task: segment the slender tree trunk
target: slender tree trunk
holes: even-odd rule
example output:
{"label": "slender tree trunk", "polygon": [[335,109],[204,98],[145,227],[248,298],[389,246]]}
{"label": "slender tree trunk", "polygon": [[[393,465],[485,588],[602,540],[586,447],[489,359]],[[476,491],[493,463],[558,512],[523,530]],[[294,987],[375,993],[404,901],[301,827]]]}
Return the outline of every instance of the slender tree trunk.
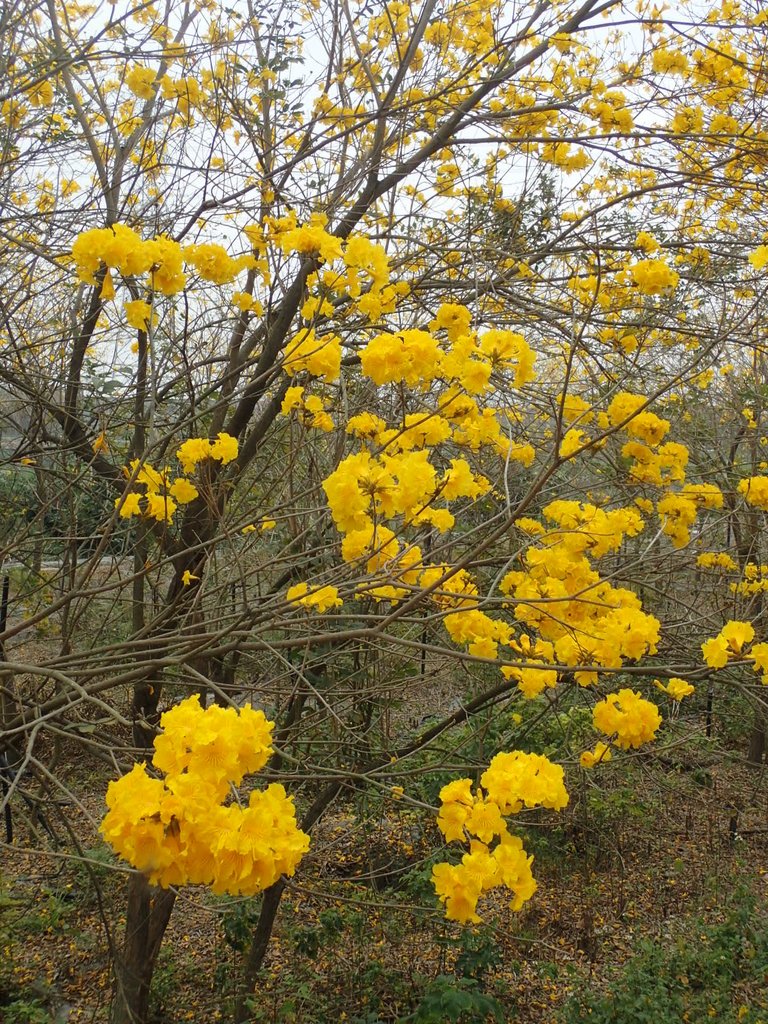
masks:
{"label": "slender tree trunk", "polygon": [[766,721],[762,709],[756,709],[755,716],[750,735],[748,755],[748,762],[752,765],[760,766],[762,764],[766,746]]}
{"label": "slender tree trunk", "polygon": [[114,964],[114,985],[111,1024],[147,1024],[148,1016],[150,987],[162,940],[169,922],[176,896],[174,892],[151,886],[143,874],[136,872],[131,875],[129,884],[125,936],[122,953]]}
{"label": "slender tree trunk", "polygon": [[[253,991],[268,948],[286,881],[281,878],[269,888],[264,891],[260,913],[244,963],[236,1000],[234,1020],[235,1024],[245,1024],[249,1019],[248,1000]],[[308,832],[335,799],[342,787],[342,781],[333,781],[319,794],[302,819],[301,828]],[[124,1024],[114,1020],[111,1024]]]}
{"label": "slender tree trunk", "polygon": [[250,1018],[250,1012],[247,1002],[254,989],[257,976],[261,968],[271,937],[285,885],[284,879],[280,879],[264,892],[258,921],[254,930],[243,968],[242,983],[236,999],[234,1018],[235,1024],[245,1024]]}

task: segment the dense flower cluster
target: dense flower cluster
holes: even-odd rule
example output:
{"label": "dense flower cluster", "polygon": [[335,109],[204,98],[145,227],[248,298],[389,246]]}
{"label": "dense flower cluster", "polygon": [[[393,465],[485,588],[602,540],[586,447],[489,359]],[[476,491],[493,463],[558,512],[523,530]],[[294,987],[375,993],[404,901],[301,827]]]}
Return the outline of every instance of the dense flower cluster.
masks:
{"label": "dense flower cluster", "polygon": [[302,371],[307,371],[310,375],[322,378],[327,384],[335,381],[339,376],[342,356],[341,339],[335,334],[327,334],[320,337],[316,336],[313,328],[303,328],[290,339],[284,351],[283,368],[290,377]]}
{"label": "dense flower cluster", "polygon": [[703,568],[714,569],[721,569],[733,571],[738,570],[738,566],[735,560],[726,552],[705,552],[697,556],[697,565]]}
{"label": "dense flower cluster", "polygon": [[309,846],[309,837],[297,828],[294,806],[281,784],[272,784],[265,790],[252,792],[247,807],[224,803],[231,784],[240,785],[245,774],[261,770],[272,751],[271,742],[272,723],[247,704],[241,709],[201,706],[195,694],[161,716],[162,734],[155,739],[152,763],[166,778],[152,778],[142,762],[120,780],[109,783],[106,798],[108,811],[99,829],[113,849],[134,867],[147,874],[152,883],[164,887],[187,884],[210,884],[217,893],[254,895],[275,882],[283,874],[292,875]]}
{"label": "dense flower cluster", "polygon": [[[446,330],[447,342],[443,346],[435,335],[423,330],[406,330],[396,334],[379,334],[371,339],[361,353],[361,365],[364,374],[378,384],[401,382],[421,387],[438,377],[460,382],[469,394],[480,394],[488,390],[491,373],[494,368],[511,371],[514,385],[520,387],[534,379],[534,355],[523,336],[515,332],[495,329],[478,336],[469,328],[469,310],[464,317],[461,312],[466,308],[453,304],[443,304],[433,322],[435,331]],[[459,335],[457,331],[465,326],[467,332]]]}
{"label": "dense flower cluster", "polygon": [[632,277],[639,291],[643,294],[652,296],[671,293],[677,286],[679,282],[679,275],[671,269],[664,259],[651,259],[639,260],[631,269]]}
{"label": "dense flower cluster", "polygon": [[[625,536],[636,536],[644,527],[643,519],[634,508],[621,508],[607,512],[593,505],[569,501],[555,501],[544,507],[543,514],[555,527],[540,534],[537,544],[528,548],[523,555],[523,568],[509,573],[501,580],[500,589],[514,599],[514,617],[537,631],[541,640],[551,643],[555,662],[571,665],[588,663],[606,667],[617,667],[626,659],[635,660],[656,650],[660,625],[658,620],[642,611],[640,601],[632,591],[616,587],[601,578],[590,562],[616,550]],[[594,682],[597,674],[590,671],[578,671],[575,676],[582,685]],[[548,655],[550,650],[540,645],[531,654]],[[525,695],[541,691],[523,685]]]}
{"label": "dense flower cluster", "polygon": [[748,504],[763,510],[768,510],[768,477],[764,476],[754,476],[740,480],[738,487],[739,493],[743,495]]}
{"label": "dense flower cluster", "polygon": [[204,438],[191,438],[182,443],[176,453],[178,459],[185,473],[189,474],[195,471],[197,464],[207,459],[218,461],[224,466],[236,459],[238,455],[238,440],[225,432],[220,432],[213,442]]}
{"label": "dense flower cluster", "polygon": [[654,447],[633,440],[627,442],[622,448],[622,454],[625,458],[633,460],[629,467],[628,474],[631,481],[635,483],[662,486],[684,481],[690,452],[685,446],[677,442],[670,442]]}
{"label": "dense flower cluster", "polygon": [[191,266],[202,279],[218,284],[230,283],[244,269],[253,265],[253,256],[245,255],[233,258],[218,244],[203,244],[184,247],[173,240],[162,236],[144,241],[134,230],[123,224],[117,223],[110,227],[90,229],[78,235],[72,247],[72,254],[79,278],[87,284],[97,284],[96,275],[102,267],[106,268],[102,289],[102,298],[113,298],[115,293],[112,271],[116,269],[123,277],[137,277],[148,275],[148,285],[152,290],[165,295],[174,295],[183,290],[187,282],[183,264]]}
{"label": "dense flower cluster", "polygon": [[597,703],[593,709],[593,721],[594,727],[609,737],[614,737],[614,742],[622,749],[636,748],[654,739],[662,720],[656,705],[645,699],[637,692],[627,689],[622,689],[616,693],[608,694],[604,700]]}
{"label": "dense flower cluster", "polygon": [[520,839],[509,833],[504,816],[517,813],[524,808],[543,807],[559,810],[566,806],[569,798],[563,782],[563,769],[542,756],[515,751],[496,755],[482,776],[480,787],[473,793],[470,778],[456,780],[443,787],[440,793],[441,806],[437,823],[447,842],[455,841],[468,842],[470,848],[457,866],[445,862],[434,865],[432,879],[437,895],[446,907],[446,918],[464,923],[480,921],[476,904],[482,894],[502,885],[513,892],[512,909],[517,911],[536,892],[536,883],[531,872],[532,856],[527,856]]}
{"label": "dense flower cluster", "polygon": [[669,536],[674,546],[678,548],[685,547],[690,541],[690,528],[696,520],[697,514],[697,504],[680,493],[669,493],[658,501],[657,508],[662,524],[662,530],[665,535]]}
{"label": "dense flower cluster", "polygon": [[733,658],[751,661],[755,672],[761,674],[761,682],[768,686],[768,643],[764,642],[753,643],[755,631],[751,623],[733,620],[726,623],[718,635],[703,642],[702,649],[705,662],[712,669],[723,669]]}

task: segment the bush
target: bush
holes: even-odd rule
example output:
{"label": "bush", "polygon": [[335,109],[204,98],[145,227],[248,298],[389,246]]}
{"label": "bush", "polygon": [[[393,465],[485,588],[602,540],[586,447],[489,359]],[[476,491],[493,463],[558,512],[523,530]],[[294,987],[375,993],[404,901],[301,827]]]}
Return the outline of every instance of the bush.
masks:
{"label": "bush", "polygon": [[[677,1024],[682,1021],[716,1020],[720,1024],[759,1024],[768,1005],[765,994],[765,982],[768,969],[768,914],[763,907],[758,911],[753,893],[743,886],[734,891],[723,921],[708,924],[698,918],[683,931],[653,940],[642,940],[630,960],[610,981],[610,993],[606,993],[589,984],[566,1001],[559,1018],[560,1024]],[[760,993],[755,1006],[750,994],[754,988]]]}

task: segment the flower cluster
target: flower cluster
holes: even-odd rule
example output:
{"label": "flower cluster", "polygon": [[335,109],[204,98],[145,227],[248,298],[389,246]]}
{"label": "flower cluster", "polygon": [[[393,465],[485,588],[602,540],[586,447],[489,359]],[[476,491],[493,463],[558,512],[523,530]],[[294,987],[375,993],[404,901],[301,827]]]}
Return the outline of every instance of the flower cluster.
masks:
{"label": "flower cluster", "polygon": [[206,244],[183,247],[173,240],[162,236],[144,241],[134,230],[123,224],[117,223],[107,228],[93,228],[79,234],[72,247],[72,254],[80,281],[90,284],[97,284],[96,274],[104,267],[106,272],[102,286],[102,299],[114,298],[115,292],[111,271],[115,270],[125,277],[137,277],[148,275],[148,285],[152,290],[165,295],[173,295],[183,290],[188,280],[184,271],[184,262],[193,267],[202,279],[218,284],[230,283],[243,269],[253,265],[253,257],[247,254],[232,259],[220,245]]}
{"label": "flower cluster", "polygon": [[662,720],[656,705],[645,699],[637,692],[627,689],[622,689],[616,693],[608,694],[604,700],[597,703],[593,709],[593,724],[596,729],[610,737],[615,737],[614,741],[619,748],[624,749],[636,748],[654,739]]}
{"label": "flower cluster", "polygon": [[732,556],[726,552],[705,552],[697,556],[696,562],[699,567],[710,569],[722,569],[730,571],[738,571],[738,566]]}
{"label": "flower cluster", "polygon": [[723,627],[718,635],[703,642],[702,647],[702,652],[706,663],[710,668],[717,669],[725,667],[729,660],[734,657],[738,658],[743,656],[744,647],[753,641],[755,634],[754,628],[750,622],[730,620]]}
{"label": "flower cluster", "polygon": [[755,635],[754,627],[748,622],[731,620],[723,627],[718,635],[703,642],[702,649],[705,662],[712,669],[722,669],[734,658],[752,661],[754,671],[762,673],[761,682],[768,686],[768,643],[764,642],[753,643]]}
{"label": "flower cluster", "polygon": [[[532,699],[548,688],[556,688],[558,681],[558,674],[556,670],[544,667],[540,668],[530,667],[503,666],[501,672],[505,678],[515,680],[521,693],[528,699]],[[527,634],[522,634],[518,640],[509,640],[509,646],[523,657],[528,662],[537,662],[543,666],[555,661],[553,643],[539,639],[532,640]]]}
{"label": "flower cluster", "polygon": [[715,485],[704,482],[698,483],[687,483],[683,486],[681,494],[689,500],[693,501],[698,507],[712,510],[718,510],[723,508],[724,502],[724,498],[721,489]]}
{"label": "flower cluster", "polygon": [[[418,329],[404,330],[397,334],[384,333],[374,336],[360,353],[362,372],[377,384],[402,382],[412,386],[426,387],[426,383],[437,378],[458,382],[470,394],[481,394],[489,390],[491,373],[494,369],[511,372],[515,387],[521,387],[535,378],[533,368],[535,356],[522,335],[511,331],[495,329],[478,336],[469,327],[470,312],[463,307],[451,303],[442,305],[431,325],[436,333],[444,329],[448,342],[443,346],[434,334]],[[465,326],[466,333],[458,334]]]}
{"label": "flower cluster", "polygon": [[684,482],[689,456],[688,448],[677,442],[668,442],[655,448],[631,439],[622,448],[622,454],[625,458],[633,460],[629,467],[628,474],[633,483],[663,486],[673,482]]}
{"label": "flower cluster", "polygon": [[[645,525],[635,508],[619,508],[608,512],[593,505],[571,501],[554,501],[543,509],[544,516],[556,527],[540,534],[537,545],[528,547],[522,558],[523,568],[506,574],[500,584],[500,590],[514,599],[514,617],[537,631],[540,639],[552,645],[554,661],[573,666],[586,663],[617,668],[626,659],[635,660],[656,650],[660,626],[658,620],[642,611],[639,599],[629,590],[614,587],[601,578],[590,562],[618,549],[625,536],[637,536]],[[576,679],[584,685],[596,681],[595,671],[578,670]],[[531,654],[547,657],[551,648],[539,646]],[[524,694],[539,692],[541,688],[522,686]]]}
{"label": "flower cluster", "polygon": [[281,404],[281,414],[288,416],[295,410],[298,414],[301,422],[307,429],[317,429],[327,432],[331,432],[335,426],[331,416],[326,410],[325,400],[319,395],[305,395],[305,389],[301,386],[289,387]]}
{"label": "flower cluster", "polygon": [[631,269],[632,277],[638,289],[642,294],[652,296],[663,294],[668,294],[675,290],[679,282],[679,276],[662,258],[656,259],[651,258],[638,261]]}
{"label": "flower cluster", "polygon": [[480,921],[476,904],[482,894],[502,885],[513,892],[512,909],[517,911],[536,892],[536,883],[531,872],[532,856],[527,856],[520,839],[509,833],[504,816],[517,813],[524,808],[543,807],[559,810],[566,806],[569,798],[563,782],[563,769],[542,756],[515,751],[496,755],[482,776],[480,786],[473,794],[471,778],[456,780],[443,787],[440,793],[441,806],[437,823],[447,842],[453,841],[468,842],[470,848],[457,866],[445,862],[434,865],[432,879],[437,895],[446,907],[446,918],[464,923]]}
{"label": "flower cluster", "polygon": [[768,477],[764,476],[754,476],[740,480],[738,487],[739,493],[743,495],[747,503],[752,506],[764,510],[768,510]]}
{"label": "flower cluster", "polygon": [[749,263],[757,270],[763,270],[768,264],[768,245],[761,245],[750,253],[748,257]]}
{"label": "flower cluster", "polygon": [[338,588],[329,585],[311,590],[306,582],[300,582],[290,587],[287,591],[286,598],[288,602],[322,614],[332,608],[341,606],[343,602],[338,595]]}
{"label": "flower cluster", "polygon": [[[675,482],[684,482],[689,453],[685,446],[676,442],[662,443],[670,428],[670,422],[647,410],[648,400],[645,396],[628,392],[619,392],[612,400],[605,414],[600,414],[602,428],[618,427],[628,435],[629,439],[621,449],[622,455],[631,461],[628,474],[633,482],[662,486]],[[688,497],[700,504],[699,496],[710,492],[710,484],[697,485],[696,498],[692,492]],[[717,488],[711,487],[712,492],[720,493]]]}
{"label": "flower cluster", "polygon": [[182,443],[176,453],[178,459],[187,474],[194,472],[198,464],[207,459],[219,461],[224,466],[238,458],[238,440],[225,432],[220,432],[214,442],[204,438],[191,438]]}
{"label": "flower cluster", "polygon": [[685,547],[690,541],[690,527],[695,523],[697,515],[697,503],[681,493],[670,492],[658,501],[657,508],[662,524],[662,532],[669,537],[676,548]]}
{"label": "flower cluster", "polygon": [[[134,460],[124,469],[125,476],[144,488],[144,492],[130,491],[115,499],[115,506],[123,519],[142,514],[159,522],[171,523],[177,506],[190,503],[200,495],[197,487],[185,477],[172,478],[168,467],[159,472],[148,463]],[[192,438],[182,443],[176,454],[185,474],[192,474],[200,461],[213,459],[225,464],[234,460],[238,453],[238,440],[222,431],[213,442],[203,438]]]}
{"label": "flower cluster", "polygon": [[224,803],[231,784],[240,785],[245,774],[261,770],[270,755],[273,724],[247,704],[240,710],[201,706],[195,694],[161,716],[162,734],[155,739],[152,763],[166,778],[152,778],[142,762],[120,780],[109,783],[106,798],[108,810],[99,829],[112,848],[135,868],[147,874],[151,883],[163,886],[190,884],[210,884],[217,893],[253,895],[272,885],[282,874],[292,875],[309,846],[309,837],[297,827],[293,803],[280,784],[272,784],[265,790],[252,792],[247,807]]}
{"label": "flower cluster", "polygon": [[188,504],[198,497],[198,489],[184,477],[175,477],[172,481],[168,470],[157,471],[149,463],[133,460],[124,471],[127,477],[133,478],[136,484],[145,488],[143,492],[131,491],[115,499],[115,506],[123,519],[142,514],[147,517],[162,522],[171,523],[178,504]]}
{"label": "flower cluster", "polygon": [[302,371],[307,371],[310,375],[322,378],[327,384],[339,378],[342,354],[341,340],[337,335],[331,333],[318,337],[313,328],[303,328],[289,340],[284,351],[283,368],[288,375],[292,377]]}
{"label": "flower cluster", "polygon": [[609,422],[614,426],[622,426],[626,433],[647,443],[652,446],[658,446],[670,429],[670,422],[643,408],[647,403],[647,397],[627,392],[620,392],[613,399],[609,405],[607,411]]}
{"label": "flower cluster", "polygon": [[[729,582],[729,588],[731,592],[744,596],[750,596],[768,591],[768,564],[757,564],[749,561],[743,568],[743,578],[737,582]],[[732,568],[737,571],[738,567],[734,561]]]}

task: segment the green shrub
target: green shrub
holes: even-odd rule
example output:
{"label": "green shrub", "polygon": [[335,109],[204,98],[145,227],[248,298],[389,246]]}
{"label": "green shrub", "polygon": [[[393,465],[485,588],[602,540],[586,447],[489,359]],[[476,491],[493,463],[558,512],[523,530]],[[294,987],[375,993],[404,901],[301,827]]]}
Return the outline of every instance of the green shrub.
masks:
{"label": "green shrub", "polygon": [[[699,919],[687,923],[685,932],[679,928],[663,938],[641,941],[630,961],[608,982],[609,993],[589,984],[568,999],[560,1014],[560,1024],[672,1024],[710,1020],[723,1024],[758,1024],[765,1019],[765,982],[768,969],[768,912],[758,909],[754,895],[745,887],[739,887],[729,901],[724,920],[708,924]],[[753,989],[759,993],[760,1006],[751,1006],[749,994]]]}

